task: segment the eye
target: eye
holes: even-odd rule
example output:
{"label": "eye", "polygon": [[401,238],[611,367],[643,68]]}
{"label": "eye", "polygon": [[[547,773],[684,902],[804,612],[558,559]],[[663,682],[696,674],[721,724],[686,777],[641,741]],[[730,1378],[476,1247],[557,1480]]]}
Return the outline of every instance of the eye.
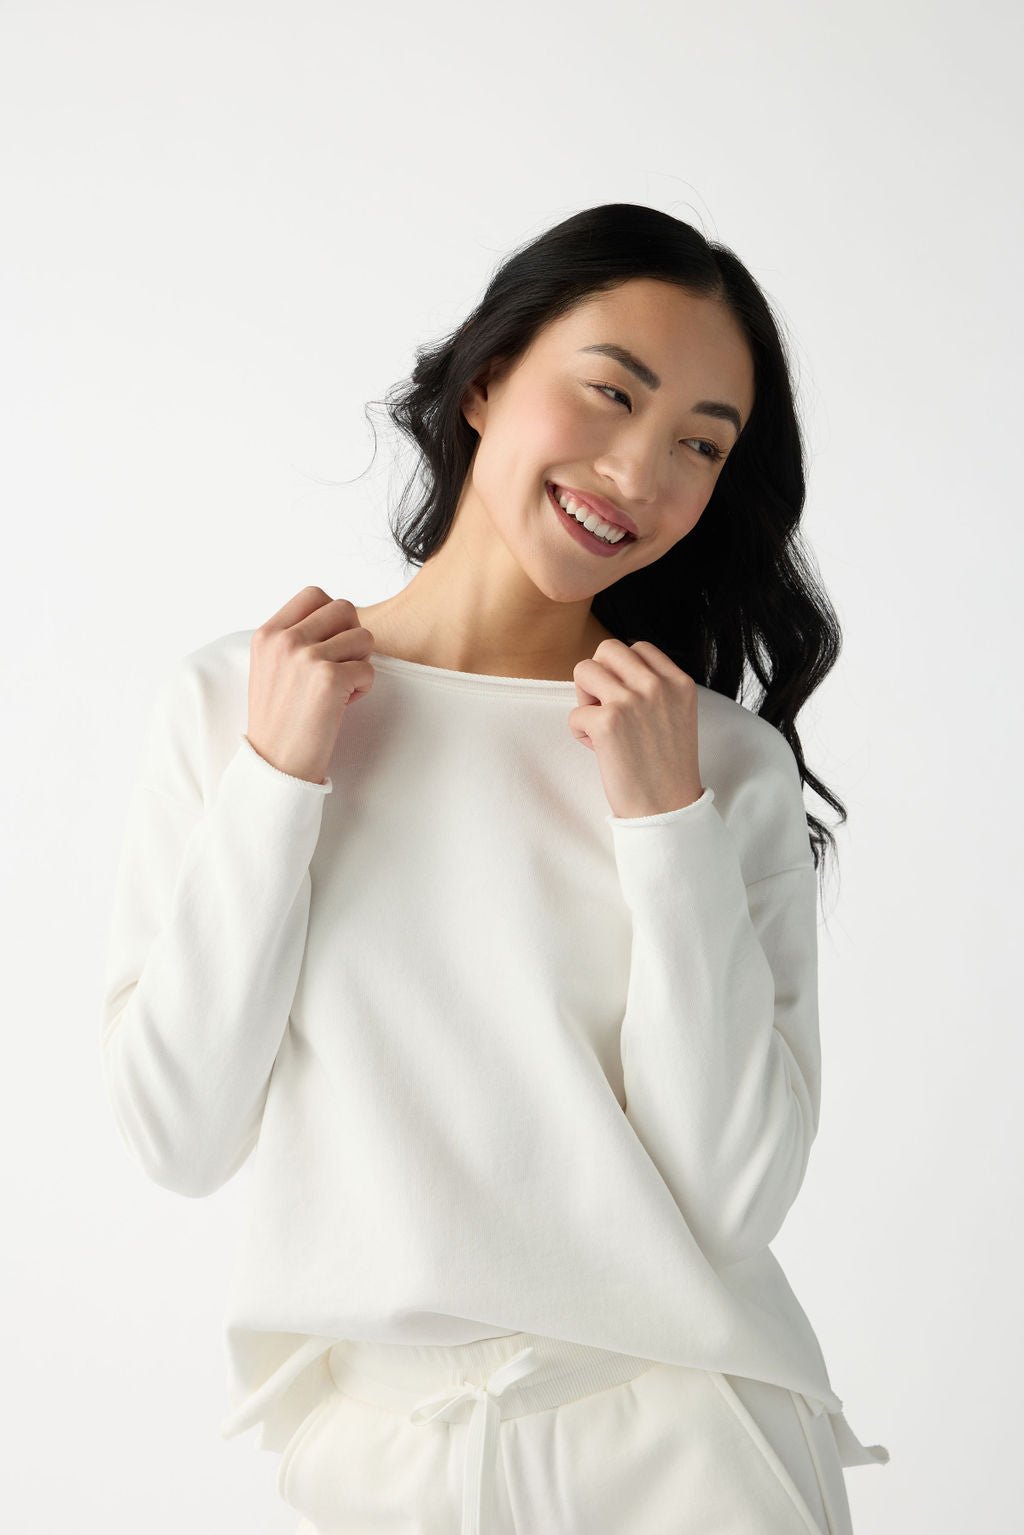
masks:
{"label": "eye", "polygon": [[[725,454],[714,441],[703,439],[685,439],[697,443],[710,451],[697,455],[704,457],[714,463],[724,458]],[[591,384],[590,387],[599,392],[608,391],[612,394],[618,395],[628,406],[632,405],[629,398],[623,391],[613,386]]]}

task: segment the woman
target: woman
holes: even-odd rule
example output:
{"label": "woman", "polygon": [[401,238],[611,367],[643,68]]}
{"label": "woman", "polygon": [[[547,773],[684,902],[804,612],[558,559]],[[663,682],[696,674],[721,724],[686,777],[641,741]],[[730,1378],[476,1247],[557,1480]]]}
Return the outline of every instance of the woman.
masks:
{"label": "woman", "polygon": [[[811,1326],[769,1248],[805,1175],[821,1104],[816,959],[817,869],[828,831],[803,809],[802,783],[843,809],[805,765],[794,719],[838,654],[838,626],[795,537],[805,494],[801,441],[783,349],[765,297],[735,255],[657,209],[609,204],[571,217],[505,261],[473,315],[418,363],[391,416],[419,447],[427,494],[395,538],[419,572],[397,596],[363,609],[307,586],[258,629],[224,636],[186,657],[163,683],[150,723],[119,869],[103,1027],[104,1066],[120,1134],[148,1177],[187,1196],[213,1193],[252,1157],[248,1210],[226,1321],[231,1400],[224,1437],[260,1423],[259,1447],[282,1452],[277,1486],[310,1535],[382,1532],[588,1535],[851,1531],[843,1467],[889,1458],[884,1446],[863,1446],[846,1423]],[[738,700],[747,662],[765,689],[756,714]]]}

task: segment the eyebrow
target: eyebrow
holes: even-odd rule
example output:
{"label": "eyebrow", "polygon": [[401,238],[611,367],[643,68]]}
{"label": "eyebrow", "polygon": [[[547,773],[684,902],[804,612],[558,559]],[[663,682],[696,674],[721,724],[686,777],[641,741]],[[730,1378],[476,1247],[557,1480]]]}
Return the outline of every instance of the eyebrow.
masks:
{"label": "eyebrow", "polygon": [[[609,357],[621,364],[649,389],[653,391],[661,387],[662,380],[653,370],[627,349],[614,343],[600,343],[580,348],[580,352],[598,353]],[[739,412],[733,405],[722,402],[703,400],[693,406],[693,412],[729,422],[733,425],[738,439],[743,427]]]}

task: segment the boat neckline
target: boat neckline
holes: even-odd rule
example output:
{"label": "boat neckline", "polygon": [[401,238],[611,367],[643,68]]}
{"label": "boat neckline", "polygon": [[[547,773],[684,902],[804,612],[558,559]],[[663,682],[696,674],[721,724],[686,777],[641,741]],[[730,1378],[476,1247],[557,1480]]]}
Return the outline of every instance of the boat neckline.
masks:
{"label": "boat neckline", "polygon": [[372,651],[370,659],[375,667],[379,664],[382,671],[389,671],[443,684],[468,688],[522,691],[552,694],[576,694],[576,683],[572,680],[516,677],[468,672],[434,666],[394,656],[382,652]]}

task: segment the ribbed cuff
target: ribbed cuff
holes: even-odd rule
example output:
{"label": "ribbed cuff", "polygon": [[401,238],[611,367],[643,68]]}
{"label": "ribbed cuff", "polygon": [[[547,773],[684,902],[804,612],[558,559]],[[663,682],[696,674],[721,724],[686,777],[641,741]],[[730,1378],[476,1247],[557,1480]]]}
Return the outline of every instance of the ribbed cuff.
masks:
{"label": "ribbed cuff", "polygon": [[322,783],[317,783],[283,772],[258,753],[245,733],[240,738],[243,744],[244,754],[254,759],[264,771],[286,781],[321,794],[332,792],[334,783],[329,775]]}
{"label": "ribbed cuff", "polygon": [[616,816],[609,811],[605,820],[610,824],[620,826],[639,826],[668,824],[687,816],[692,816],[712,803],[715,797],[714,790],[707,786],[698,799],[690,804],[671,811],[645,816],[625,818]]}

